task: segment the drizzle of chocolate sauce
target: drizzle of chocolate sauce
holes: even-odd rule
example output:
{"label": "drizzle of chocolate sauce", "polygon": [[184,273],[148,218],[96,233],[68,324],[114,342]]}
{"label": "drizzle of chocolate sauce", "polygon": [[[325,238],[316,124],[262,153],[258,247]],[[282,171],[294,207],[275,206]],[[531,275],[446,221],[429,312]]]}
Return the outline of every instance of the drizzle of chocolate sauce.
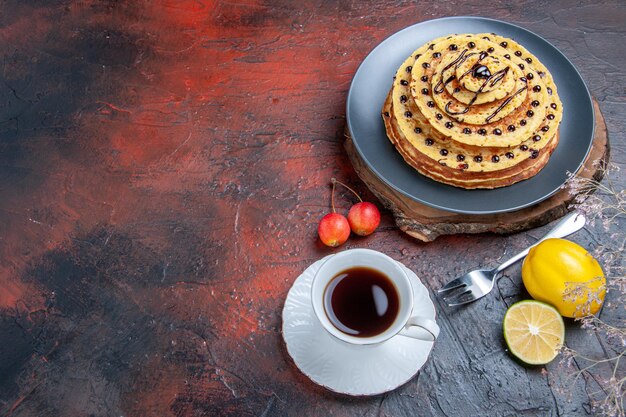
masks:
{"label": "drizzle of chocolate sauce", "polygon": [[521,88],[512,95],[505,100],[491,115],[486,118],[486,123],[489,123],[491,119],[497,115],[514,97],[521,93],[529,87],[526,84],[525,86]]}
{"label": "drizzle of chocolate sauce", "polygon": [[455,70],[460,65],[470,56],[476,53],[472,53],[465,56],[468,50],[464,49],[459,55],[456,59],[442,69],[439,76],[440,80],[435,86],[432,91],[438,94],[443,92],[447,84],[456,78],[456,75],[451,75],[444,83],[443,77],[445,72],[452,67],[455,66]]}
{"label": "drizzle of chocolate sauce", "polygon": [[[458,112],[451,111],[449,107],[452,102],[450,101],[446,104],[445,109],[446,112],[451,115],[459,115],[467,113],[485,87],[490,83],[492,87],[502,80],[505,76],[509,70],[509,67],[505,67],[504,69],[500,70],[495,73],[488,76],[483,83],[479,89],[475,92],[474,96],[467,105],[464,109]],[[496,110],[496,113],[502,109],[500,108]],[[489,117],[493,117],[494,115]]]}
{"label": "drizzle of chocolate sauce", "polygon": [[[474,78],[479,78],[485,80],[465,108],[457,112],[450,110],[451,100],[445,106],[445,111],[450,115],[461,115],[467,113],[488,84],[493,87],[505,77],[509,70],[509,66],[492,74],[487,66],[480,64],[480,61],[490,55],[485,51],[481,52],[477,61],[471,68],[459,77],[459,81],[468,74],[471,73]],[[476,55],[476,53],[471,53],[467,54],[468,49],[464,49],[453,61],[442,69],[439,75],[439,81],[433,89],[434,94],[439,94],[443,92],[446,86],[457,77],[453,74],[444,80],[444,73],[454,66],[455,71],[466,60],[471,56]],[[527,84],[507,98],[493,113],[486,118],[486,123],[488,123],[516,96],[529,88]],[[525,83],[527,79],[522,79]]]}

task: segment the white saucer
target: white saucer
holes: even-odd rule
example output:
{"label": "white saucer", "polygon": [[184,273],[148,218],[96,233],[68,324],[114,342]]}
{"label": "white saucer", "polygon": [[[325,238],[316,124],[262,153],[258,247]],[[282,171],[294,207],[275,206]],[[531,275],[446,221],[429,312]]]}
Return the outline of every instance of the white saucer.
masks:
{"label": "white saucer", "polygon": [[[289,353],[298,368],[314,382],[336,392],[351,395],[376,395],[395,389],[416,375],[427,359],[434,343],[403,336],[395,336],[381,344],[357,346],[343,342],[330,335],[322,326],[314,313],[310,296],[312,279],[325,258],[312,264],[297,278],[287,296],[283,311],[283,322],[282,333]],[[435,309],[426,288],[415,274],[399,262],[411,280],[414,293],[414,314],[435,320]]]}

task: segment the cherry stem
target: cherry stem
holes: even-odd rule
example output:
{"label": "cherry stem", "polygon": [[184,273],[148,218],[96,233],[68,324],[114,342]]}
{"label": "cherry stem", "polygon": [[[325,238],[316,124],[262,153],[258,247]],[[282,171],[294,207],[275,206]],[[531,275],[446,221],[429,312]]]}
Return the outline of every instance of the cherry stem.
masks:
{"label": "cherry stem", "polygon": [[335,213],[336,213],[334,202],[335,183],[335,181],[332,181],[334,178],[330,181],[332,182],[331,202],[332,212]]}
{"label": "cherry stem", "polygon": [[[351,188],[345,184],[339,181],[334,178],[331,178],[331,181],[333,185],[333,193],[334,195],[335,184],[337,183],[341,185],[350,191],[358,198],[359,202],[361,202],[363,201],[358,193],[357,193]],[[334,205],[333,207],[333,212],[334,210]],[[332,202],[332,197],[331,200]]]}

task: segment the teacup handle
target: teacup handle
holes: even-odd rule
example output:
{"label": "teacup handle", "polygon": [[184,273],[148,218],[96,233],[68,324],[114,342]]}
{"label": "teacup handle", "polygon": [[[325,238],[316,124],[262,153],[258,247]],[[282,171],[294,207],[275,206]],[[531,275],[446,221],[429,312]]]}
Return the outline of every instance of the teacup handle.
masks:
{"label": "teacup handle", "polygon": [[[438,336],[440,331],[439,327],[434,320],[418,316],[412,316],[407,322],[404,328],[399,334],[404,336],[426,341],[434,341]],[[407,331],[412,327],[417,327],[422,329],[423,331],[416,335],[411,334]]]}

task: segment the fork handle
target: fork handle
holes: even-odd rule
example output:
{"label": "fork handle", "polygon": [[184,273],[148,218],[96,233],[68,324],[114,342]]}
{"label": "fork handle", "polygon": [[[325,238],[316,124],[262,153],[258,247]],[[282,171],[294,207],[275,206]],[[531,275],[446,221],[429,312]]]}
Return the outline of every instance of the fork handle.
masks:
{"label": "fork handle", "polygon": [[528,248],[514,256],[500,266],[495,270],[495,274],[497,274],[523,258],[528,254],[530,249],[544,240],[551,238],[559,238],[567,236],[583,228],[586,222],[585,218],[581,213],[573,212],[566,216],[547,234],[544,237]]}

